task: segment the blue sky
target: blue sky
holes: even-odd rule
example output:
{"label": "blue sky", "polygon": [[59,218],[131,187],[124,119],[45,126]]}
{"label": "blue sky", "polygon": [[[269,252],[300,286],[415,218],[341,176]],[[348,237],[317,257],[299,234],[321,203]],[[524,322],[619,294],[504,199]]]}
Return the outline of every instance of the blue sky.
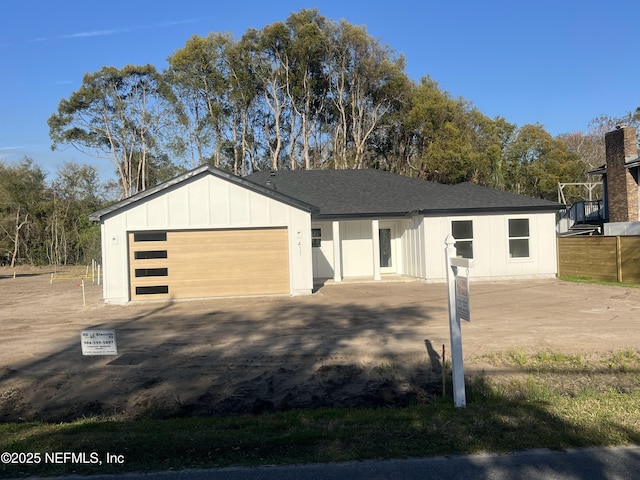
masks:
{"label": "blue sky", "polygon": [[104,177],[111,175],[111,164],[84,156],[73,150],[51,152],[47,121],[61,100],[80,87],[84,73],[96,71],[107,65],[120,68],[128,64],[153,64],[159,69],[166,67],[166,59],[194,34],[204,36],[213,31],[232,32],[238,39],[249,27],[258,28],[287,18],[291,12],[316,7],[326,17],[336,20],[343,18],[353,24],[366,25],[369,33],[406,57],[407,73],[416,80],[428,75],[454,97],[463,97],[489,117],[501,116],[518,125],[541,123],[552,135],[586,130],[589,122],[598,115],[622,116],[640,105],[638,46],[637,39],[640,2],[628,0],[613,2],[589,0],[540,0],[534,1],[462,0],[452,2],[426,0],[364,1],[286,1],[138,0],[101,2],[68,0],[45,2],[28,0],[5,3],[2,8],[0,35],[0,160],[17,161],[27,156],[52,173],[65,160],[96,165]]}

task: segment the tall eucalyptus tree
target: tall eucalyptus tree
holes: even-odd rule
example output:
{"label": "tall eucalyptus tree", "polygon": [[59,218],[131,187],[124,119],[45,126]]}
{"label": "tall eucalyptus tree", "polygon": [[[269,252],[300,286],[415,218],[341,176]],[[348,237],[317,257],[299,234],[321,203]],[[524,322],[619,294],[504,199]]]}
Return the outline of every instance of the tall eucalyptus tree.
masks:
{"label": "tall eucalyptus tree", "polygon": [[147,177],[154,152],[158,151],[169,122],[167,98],[171,96],[161,76],[152,65],[138,66],[129,65],[121,69],[106,66],[96,73],[84,75],[82,86],[68,98],[60,101],[57,112],[48,119],[53,150],[62,145],[70,145],[88,155],[111,160],[117,173],[121,188],[121,198],[126,198],[148,187]]}
{"label": "tall eucalyptus tree", "polygon": [[404,69],[404,60],[401,56],[396,58],[391,50],[370,36],[364,27],[356,26],[342,20],[333,26],[330,39],[332,46],[328,70],[331,78],[331,88],[330,97],[336,112],[336,119],[333,132],[334,160],[334,168],[363,168],[367,165],[366,150],[368,141],[386,114],[391,111],[397,99],[401,97],[408,82]]}
{"label": "tall eucalyptus tree", "polygon": [[314,9],[292,13],[285,23],[289,29],[291,40],[288,53],[287,74],[287,89],[292,119],[296,118],[300,121],[291,120],[291,139],[289,150],[290,165],[295,169],[300,149],[305,169],[310,169],[312,165],[311,153],[312,147],[316,147],[316,153],[321,145],[313,141],[320,138],[318,132],[321,122],[329,120],[324,112],[326,99],[330,87],[327,71],[330,48],[329,40],[326,34],[327,20]]}

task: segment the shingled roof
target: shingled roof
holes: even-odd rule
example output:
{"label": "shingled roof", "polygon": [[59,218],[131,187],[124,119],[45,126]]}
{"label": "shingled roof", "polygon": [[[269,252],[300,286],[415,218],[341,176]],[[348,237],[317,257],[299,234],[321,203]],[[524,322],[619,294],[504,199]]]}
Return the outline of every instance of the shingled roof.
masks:
{"label": "shingled roof", "polygon": [[373,169],[357,170],[329,170],[258,172],[244,178],[250,181],[318,208],[311,214],[315,219],[404,216],[414,213],[425,215],[536,212],[560,210],[563,206],[554,202],[514,194],[467,183],[447,185],[411,178]]}

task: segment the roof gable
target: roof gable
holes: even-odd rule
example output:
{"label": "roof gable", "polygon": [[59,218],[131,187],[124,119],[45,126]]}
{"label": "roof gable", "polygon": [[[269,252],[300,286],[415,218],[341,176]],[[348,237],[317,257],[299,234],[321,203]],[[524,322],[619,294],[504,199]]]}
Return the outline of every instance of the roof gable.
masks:
{"label": "roof gable", "polygon": [[203,165],[172,179],[125,199],[108,206],[89,215],[89,219],[93,221],[100,221],[102,218],[113,215],[126,208],[155,197],[168,191],[172,188],[178,188],[181,184],[192,181],[206,175],[213,175],[250,190],[264,195],[273,199],[308,212],[313,212],[317,210],[314,206],[280,192],[275,192],[271,189],[259,185],[209,165]]}

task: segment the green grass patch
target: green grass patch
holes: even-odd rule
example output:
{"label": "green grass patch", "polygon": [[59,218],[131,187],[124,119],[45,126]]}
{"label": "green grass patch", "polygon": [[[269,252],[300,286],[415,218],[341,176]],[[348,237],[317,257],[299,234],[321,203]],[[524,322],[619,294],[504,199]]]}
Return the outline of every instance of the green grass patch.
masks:
{"label": "green grass patch", "polygon": [[[19,423],[0,424],[0,452],[41,453],[40,463],[28,465],[0,465],[0,477],[40,475],[116,473],[127,471],[152,471],[173,469],[330,462],[486,452],[505,452],[534,448],[563,448],[640,443],[640,355],[635,350],[625,350],[594,358],[550,352],[528,353],[520,349],[492,356],[491,360],[513,369],[514,375],[484,373],[467,379],[467,408],[455,409],[451,398],[439,399],[428,405],[417,405],[404,408],[300,410],[270,414],[221,417],[130,420],[118,417],[85,419],[69,423]],[[45,461],[44,454],[52,452],[85,453],[88,459],[96,459],[103,464],[53,463]],[[123,456],[124,464],[107,463],[107,453]]]}
{"label": "green grass patch", "polygon": [[589,277],[579,276],[562,276],[557,278],[563,281],[579,283],[597,284],[600,285],[615,286],[635,288],[640,288],[640,283],[627,282],[607,281],[595,279]]}

